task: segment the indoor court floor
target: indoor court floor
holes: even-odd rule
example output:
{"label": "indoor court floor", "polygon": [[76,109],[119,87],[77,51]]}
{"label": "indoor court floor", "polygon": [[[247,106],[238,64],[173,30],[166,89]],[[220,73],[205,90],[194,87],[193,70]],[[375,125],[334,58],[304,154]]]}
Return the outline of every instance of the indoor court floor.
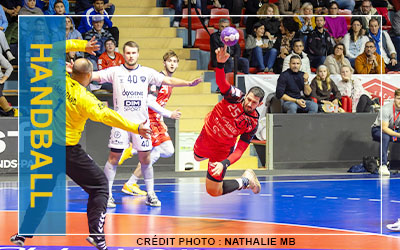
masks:
{"label": "indoor court floor", "polygon": [[[386,229],[386,224],[395,222],[400,215],[400,178],[394,176],[381,180],[378,175],[352,175],[263,176],[259,177],[262,187],[261,194],[255,195],[249,190],[236,191],[222,197],[210,197],[205,190],[204,178],[192,177],[157,179],[155,187],[157,195],[162,203],[162,207],[153,207],[145,206],[145,196],[130,196],[120,192],[124,181],[117,181],[113,187],[117,207],[108,211],[105,228],[107,242],[110,250],[156,249],[277,249],[400,249],[400,233],[392,232]],[[12,247],[8,237],[17,232],[18,189],[15,181],[0,182],[0,249],[54,250],[85,249],[94,249],[85,240],[88,232],[86,216],[87,195],[81,188],[70,182],[68,187],[67,232],[68,236],[39,236],[32,239],[27,239],[25,247]]]}

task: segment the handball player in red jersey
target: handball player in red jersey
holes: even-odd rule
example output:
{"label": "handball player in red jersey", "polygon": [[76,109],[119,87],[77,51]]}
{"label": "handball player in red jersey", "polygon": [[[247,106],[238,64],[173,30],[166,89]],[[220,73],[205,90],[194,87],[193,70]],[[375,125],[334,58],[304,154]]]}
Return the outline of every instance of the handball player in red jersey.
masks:
{"label": "handball player in red jersey", "polygon": [[[264,97],[264,91],[259,87],[253,87],[245,94],[237,88],[229,84],[225,79],[224,64],[230,56],[226,51],[226,47],[216,49],[216,56],[218,64],[216,70],[216,82],[224,98],[219,102],[207,116],[202,130],[194,146],[194,157],[198,162],[209,158],[206,186],[207,192],[212,196],[220,196],[231,192],[235,190],[250,189],[256,194],[260,192],[261,186],[253,170],[247,168],[242,177],[234,180],[224,180],[224,176],[228,167],[239,159],[245,151],[257,130],[259,115],[256,108],[262,105],[262,101]],[[238,135],[241,138],[237,141]]]}

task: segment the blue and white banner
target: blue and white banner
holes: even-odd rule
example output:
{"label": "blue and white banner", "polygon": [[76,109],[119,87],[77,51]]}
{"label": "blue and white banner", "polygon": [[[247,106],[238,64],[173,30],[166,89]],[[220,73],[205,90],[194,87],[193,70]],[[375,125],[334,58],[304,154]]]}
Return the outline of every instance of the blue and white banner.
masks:
{"label": "blue and white banner", "polygon": [[19,35],[20,39],[19,50],[19,128],[24,127],[25,131],[19,129],[19,161],[29,162],[25,165],[19,165],[19,234],[26,235],[33,235],[66,234],[66,214],[65,133],[65,17],[59,16],[19,16]]}

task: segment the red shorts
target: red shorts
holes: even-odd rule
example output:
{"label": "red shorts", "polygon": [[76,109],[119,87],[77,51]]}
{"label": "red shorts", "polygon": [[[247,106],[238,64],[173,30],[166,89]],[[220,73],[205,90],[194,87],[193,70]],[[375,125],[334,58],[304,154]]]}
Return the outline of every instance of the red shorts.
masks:
{"label": "red shorts", "polygon": [[[204,129],[203,129],[200,134],[195,143],[194,148],[194,152],[198,157],[207,158],[209,159],[209,163],[212,162],[220,162],[226,159],[231,153],[233,148],[229,148],[220,143],[206,133]],[[211,164],[208,164],[208,175],[215,179],[215,181],[220,181],[224,178],[225,172],[224,170],[219,176],[214,176],[210,173],[213,167]]]}
{"label": "red shorts", "polygon": [[152,131],[151,139],[152,141],[152,146],[154,147],[158,146],[164,142],[170,140],[171,140],[166,128],[164,127],[162,123],[155,122],[151,122],[150,125],[150,127]]}

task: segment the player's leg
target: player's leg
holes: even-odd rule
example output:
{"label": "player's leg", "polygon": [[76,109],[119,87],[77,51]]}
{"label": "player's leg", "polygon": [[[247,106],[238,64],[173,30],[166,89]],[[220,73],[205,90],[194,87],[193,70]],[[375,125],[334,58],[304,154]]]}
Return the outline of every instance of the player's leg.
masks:
{"label": "player's leg", "polygon": [[139,185],[137,183],[141,176],[142,176],[141,169],[141,165],[140,161],[137,165],[137,166],[133,173],[129,179],[124,185],[122,189],[122,192],[132,195],[147,195],[147,192],[140,189]]}
{"label": "player's leg", "polygon": [[104,168],[104,173],[107,178],[108,182],[109,192],[109,198],[107,206],[111,208],[116,207],[112,194],[112,188],[116,173],[118,162],[122,154],[123,150],[129,146],[129,133],[123,130],[116,128],[112,128],[108,147],[110,148],[109,156]]}
{"label": "player's leg", "polygon": [[104,226],[108,197],[108,182],[104,173],[79,145],[71,147],[67,147],[66,160],[66,173],[71,179],[85,190],[89,195],[87,206],[87,215],[90,235],[87,239],[90,243],[94,245],[99,249],[107,249],[104,233]]}
{"label": "player's leg", "polygon": [[153,167],[151,163],[150,156],[150,151],[143,151],[139,152],[139,160],[141,164],[141,170],[144,178],[145,186],[146,184],[147,195],[146,204],[150,206],[161,206],[161,202],[158,199],[154,191],[154,172]]}
{"label": "player's leg", "polygon": [[[158,146],[157,146],[159,149],[159,153],[160,157],[165,158],[171,157],[174,153],[174,146],[171,140],[166,140]],[[158,160],[157,158],[155,161]],[[154,159],[153,157],[152,161]]]}

